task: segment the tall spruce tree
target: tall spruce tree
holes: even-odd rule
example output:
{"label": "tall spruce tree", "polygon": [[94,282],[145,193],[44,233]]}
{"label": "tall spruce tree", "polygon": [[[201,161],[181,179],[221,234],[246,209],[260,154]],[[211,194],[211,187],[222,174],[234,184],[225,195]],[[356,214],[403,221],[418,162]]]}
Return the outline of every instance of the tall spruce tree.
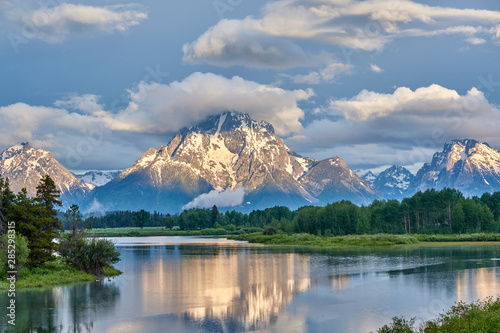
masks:
{"label": "tall spruce tree", "polygon": [[4,179],[0,174],[0,235],[6,233],[7,220],[12,208],[15,197],[14,193],[10,189],[9,182],[8,178]]}
{"label": "tall spruce tree", "polygon": [[28,239],[28,245],[30,250],[29,259],[30,265],[37,266],[46,262],[54,259],[53,253],[56,249],[58,245],[52,241],[59,236],[59,232],[63,230],[62,222],[57,218],[57,213],[56,206],[60,206],[63,204],[58,200],[60,192],[56,188],[54,181],[48,176],[44,176],[37,187],[37,194],[35,198],[30,198],[27,194],[26,189],[22,189],[17,195],[9,218],[16,222],[16,229],[24,236]]}

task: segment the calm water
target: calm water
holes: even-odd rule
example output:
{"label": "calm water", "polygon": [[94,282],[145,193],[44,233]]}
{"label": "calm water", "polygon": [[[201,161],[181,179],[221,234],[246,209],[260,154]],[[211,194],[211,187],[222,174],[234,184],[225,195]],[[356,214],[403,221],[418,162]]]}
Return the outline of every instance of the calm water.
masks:
{"label": "calm water", "polygon": [[[389,322],[394,315],[415,316],[421,320],[433,318],[458,300],[470,301],[500,294],[500,246],[420,247],[413,247],[313,252],[302,249],[279,249],[218,239],[206,239],[179,237],[153,237],[149,238],[115,238],[122,260],[118,266],[125,274],[111,280],[40,290],[19,291],[17,295],[17,332],[24,332],[287,332],[371,332]],[[0,303],[3,309],[7,301],[6,294],[1,294]],[[5,329],[6,319],[2,315],[0,331]]]}

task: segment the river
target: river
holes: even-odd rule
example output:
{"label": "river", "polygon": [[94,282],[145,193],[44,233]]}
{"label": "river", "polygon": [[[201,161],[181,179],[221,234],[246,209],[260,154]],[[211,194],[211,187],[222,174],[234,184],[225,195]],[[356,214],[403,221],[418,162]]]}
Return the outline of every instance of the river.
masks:
{"label": "river", "polygon": [[[468,302],[500,294],[500,245],[478,246],[413,246],[322,250],[299,247],[271,247],[213,238],[178,237],[113,238],[121,254],[121,262],[116,266],[124,273],[119,277],[81,284],[42,289],[18,290],[16,298],[16,332],[288,332],[368,332],[375,331],[396,316],[417,317],[418,321],[432,319],[459,300]],[[0,297],[0,304],[7,304],[7,296],[4,292]],[[5,330],[7,318],[2,317],[0,327]]]}

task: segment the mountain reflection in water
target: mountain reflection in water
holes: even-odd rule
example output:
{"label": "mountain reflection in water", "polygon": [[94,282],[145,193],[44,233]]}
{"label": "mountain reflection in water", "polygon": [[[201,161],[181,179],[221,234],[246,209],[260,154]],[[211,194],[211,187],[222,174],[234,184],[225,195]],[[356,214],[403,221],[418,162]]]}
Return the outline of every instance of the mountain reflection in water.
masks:
{"label": "mountain reflection in water", "polygon": [[[18,291],[17,332],[249,332],[365,332],[374,331],[397,315],[417,316],[418,320],[432,319],[457,300],[471,301],[500,293],[500,272],[499,268],[500,246],[460,247],[407,247],[313,251],[302,248],[272,248],[219,240],[184,238],[155,237],[139,239],[129,238],[116,241],[123,259],[117,267],[125,273],[111,281],[104,281],[50,289]],[[8,301],[3,293],[0,298],[2,306]],[[3,317],[0,322],[2,330],[7,326]]]}

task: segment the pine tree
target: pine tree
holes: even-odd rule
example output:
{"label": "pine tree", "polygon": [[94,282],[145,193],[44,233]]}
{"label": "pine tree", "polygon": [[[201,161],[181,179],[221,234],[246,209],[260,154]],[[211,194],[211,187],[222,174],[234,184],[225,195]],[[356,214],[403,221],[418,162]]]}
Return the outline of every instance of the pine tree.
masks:
{"label": "pine tree", "polygon": [[59,232],[63,230],[62,222],[57,218],[57,213],[56,206],[60,206],[63,204],[58,200],[60,192],[56,188],[55,184],[49,176],[45,176],[37,187],[37,194],[35,198],[28,197],[26,189],[22,189],[16,197],[11,216],[12,220],[16,221],[16,225],[19,232],[28,239],[29,249],[30,249],[29,262],[32,266],[37,266],[43,263],[54,259],[53,253],[58,245],[52,241],[59,236]]}
{"label": "pine tree", "polygon": [[219,213],[218,209],[216,205],[215,204],[212,208],[211,213],[211,227],[214,227],[218,217]]}
{"label": "pine tree", "polygon": [[15,197],[14,193],[10,190],[9,181],[8,179],[3,179],[0,174],[0,235],[6,233],[6,229],[7,221],[8,217],[12,209],[12,207]]}

